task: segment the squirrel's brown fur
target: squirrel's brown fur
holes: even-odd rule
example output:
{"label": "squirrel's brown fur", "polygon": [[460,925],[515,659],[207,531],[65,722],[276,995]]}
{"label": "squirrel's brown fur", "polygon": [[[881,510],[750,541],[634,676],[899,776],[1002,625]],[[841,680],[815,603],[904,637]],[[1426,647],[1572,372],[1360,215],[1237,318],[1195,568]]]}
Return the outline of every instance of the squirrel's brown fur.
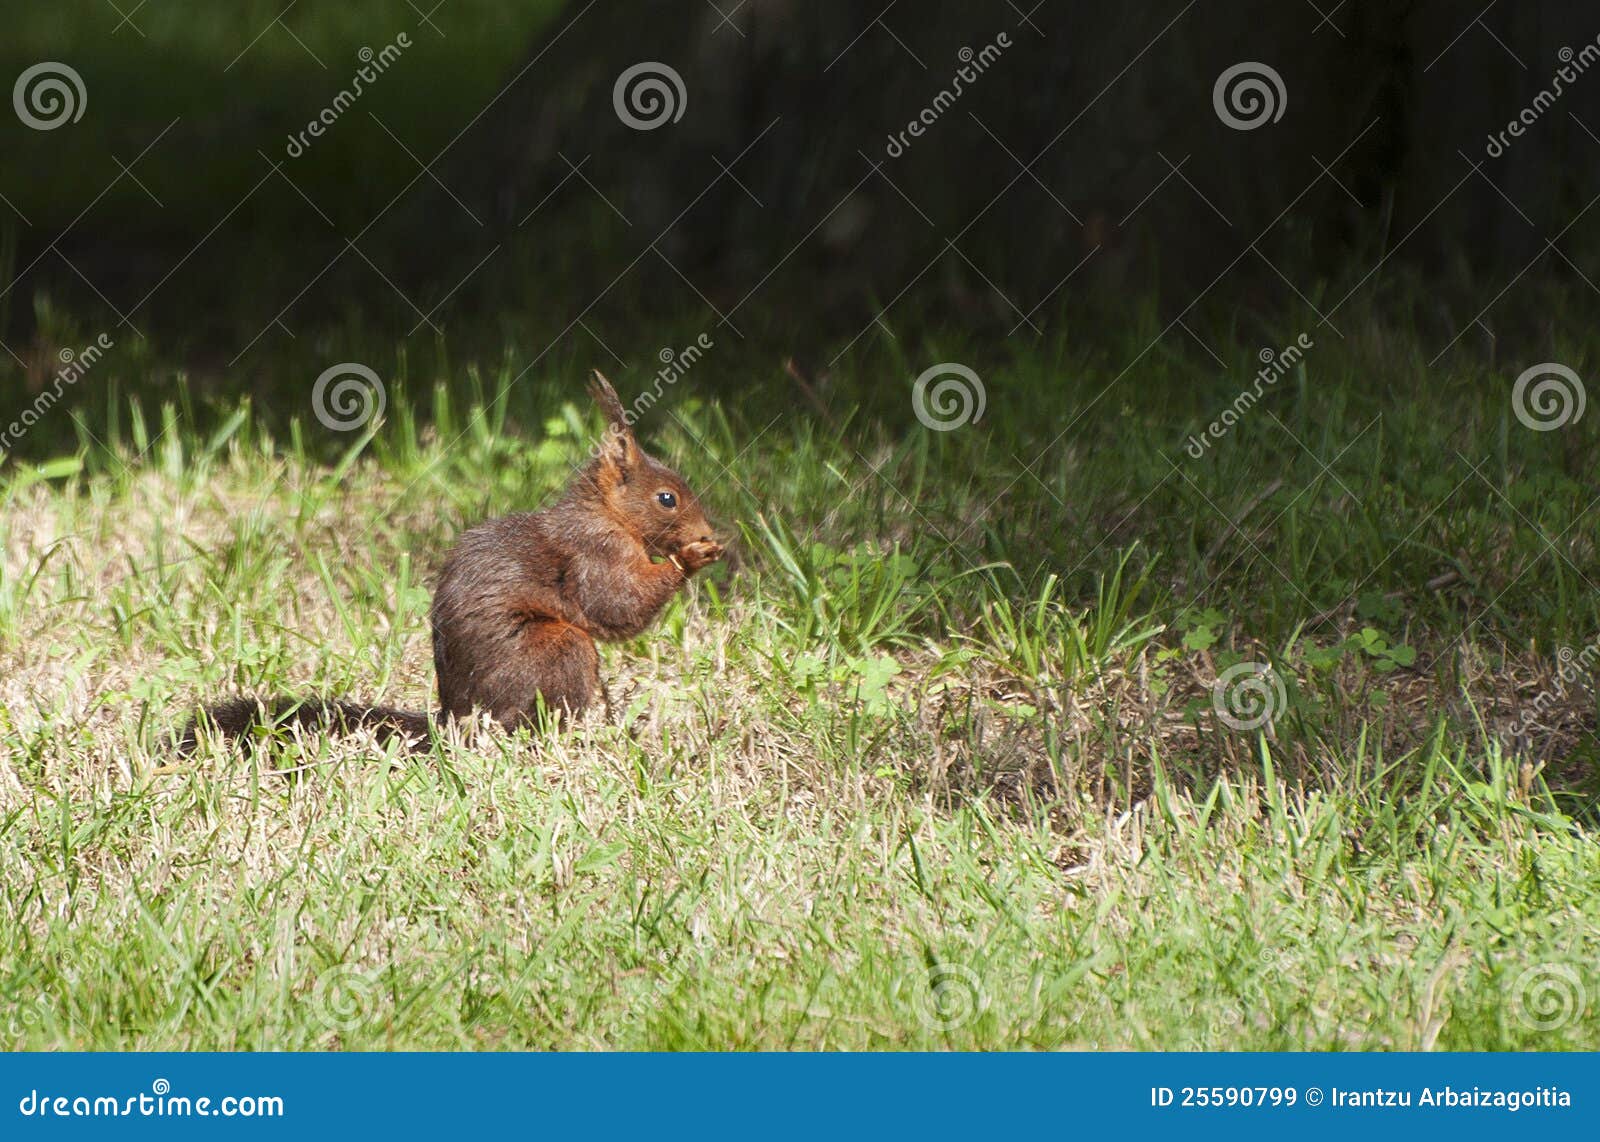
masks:
{"label": "squirrel's brown fur", "polygon": [[[609,423],[595,458],[579,471],[560,500],[545,509],[486,521],[463,534],[447,559],[437,585],[430,617],[442,715],[455,718],[483,709],[508,728],[533,722],[541,706],[559,719],[581,714],[599,690],[597,641],[628,639],[644,631],[691,574],[723,556],[699,503],[680,476],[645,453],[636,442],[617,394],[597,371],[589,388]],[[414,743],[428,737],[428,715],[346,702],[241,699],[208,709],[206,718],[226,736],[238,736],[263,723],[375,728],[384,737],[401,734]],[[198,720],[177,743],[181,753],[197,744]]]}

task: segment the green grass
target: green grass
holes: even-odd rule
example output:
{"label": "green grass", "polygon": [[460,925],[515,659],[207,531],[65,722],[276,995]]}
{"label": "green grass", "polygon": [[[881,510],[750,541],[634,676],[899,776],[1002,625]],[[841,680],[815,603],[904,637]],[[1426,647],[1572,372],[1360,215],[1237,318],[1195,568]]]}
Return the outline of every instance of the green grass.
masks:
{"label": "green grass", "polygon": [[[343,694],[419,707],[431,701],[427,586],[454,534],[483,516],[538,504],[560,487],[599,421],[576,407],[580,370],[552,357],[514,386],[521,360],[394,385],[387,422],[371,434],[332,435],[304,412],[90,397],[53,412],[38,440],[67,439],[53,465],[0,468],[0,1037],[24,1048],[948,1048],[998,1047],[1595,1049],[1600,1046],[1600,889],[1592,676],[1555,688],[1562,646],[1580,651],[1600,637],[1592,423],[1535,434],[1510,414],[1511,366],[1445,363],[1403,329],[1319,346],[1199,461],[1182,444],[1241,390],[1259,347],[1199,327],[1217,363],[1148,322],[1086,349],[1069,337],[1002,355],[938,337],[866,345],[816,388],[828,411],[811,416],[773,359],[723,345],[666,395],[643,427],[647,443],[698,486],[735,549],[644,637],[604,652],[613,706],[564,736],[454,735],[419,762],[389,756],[367,739],[307,740],[254,759],[220,749],[165,769],[161,741],[198,702],[237,691]],[[976,367],[989,393],[985,419],[944,434],[921,429],[908,407],[911,377],[951,359]],[[1261,729],[1231,729],[1213,705],[1213,680],[1246,663],[1270,663],[1283,692]],[[1592,345],[1551,352],[1583,373]],[[731,375],[747,385],[737,401],[708,396]],[[646,384],[639,370],[613,377],[625,394]],[[1544,692],[1528,729],[1507,729]]]}

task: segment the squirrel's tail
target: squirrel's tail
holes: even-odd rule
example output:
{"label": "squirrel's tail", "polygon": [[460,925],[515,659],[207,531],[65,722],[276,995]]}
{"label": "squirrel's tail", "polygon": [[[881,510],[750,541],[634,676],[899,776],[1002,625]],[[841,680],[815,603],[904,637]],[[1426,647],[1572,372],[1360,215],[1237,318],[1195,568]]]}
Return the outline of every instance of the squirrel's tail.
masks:
{"label": "squirrel's tail", "polygon": [[211,706],[187,725],[183,733],[173,741],[173,750],[180,756],[189,756],[197,749],[201,735],[209,729],[226,739],[249,740],[254,731],[302,727],[307,730],[328,729],[344,734],[358,728],[373,728],[381,742],[401,738],[410,750],[428,745],[434,723],[427,713],[316,698],[296,699],[282,697],[265,700],[248,696]]}

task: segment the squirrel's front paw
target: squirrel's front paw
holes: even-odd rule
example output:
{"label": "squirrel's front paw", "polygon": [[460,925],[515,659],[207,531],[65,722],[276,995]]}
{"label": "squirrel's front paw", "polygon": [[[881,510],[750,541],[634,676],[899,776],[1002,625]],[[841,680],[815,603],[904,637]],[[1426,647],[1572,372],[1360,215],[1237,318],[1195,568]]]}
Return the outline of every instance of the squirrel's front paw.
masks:
{"label": "squirrel's front paw", "polygon": [[686,573],[692,573],[722,558],[725,550],[722,545],[713,541],[696,541],[684,545],[677,554],[677,562]]}

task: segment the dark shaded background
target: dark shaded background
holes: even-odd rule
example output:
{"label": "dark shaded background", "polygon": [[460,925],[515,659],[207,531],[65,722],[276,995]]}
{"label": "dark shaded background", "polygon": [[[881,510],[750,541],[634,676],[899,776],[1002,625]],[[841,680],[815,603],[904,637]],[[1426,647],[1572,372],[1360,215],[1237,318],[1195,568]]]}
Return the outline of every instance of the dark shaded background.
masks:
{"label": "dark shaded background", "polygon": [[[401,3],[244,5],[236,15],[173,0],[118,2],[13,10],[14,35],[0,50],[7,85],[40,58],[71,63],[89,92],[82,119],[46,132],[0,114],[0,377],[36,384],[54,345],[109,326],[209,394],[271,393],[283,354],[323,356],[363,341],[418,359],[618,359],[651,322],[734,333],[741,342],[821,370],[869,347],[885,328],[954,327],[980,340],[1080,335],[1152,307],[1160,324],[1201,314],[1263,339],[1286,309],[1311,307],[1320,326],[1359,304],[1418,328],[1430,344],[1478,354],[1545,336],[1551,290],[1584,312],[1593,305],[1600,182],[1600,74],[1583,74],[1497,157],[1487,143],[1553,83],[1564,51],[1600,44],[1600,14],[1591,3],[1174,0],[1130,7],[1057,0],[976,5],[778,0],[596,0],[592,3]],[[643,60],[669,64],[684,80],[684,115],[649,132],[625,126],[612,103],[615,78]],[[1271,66],[1287,93],[1281,118],[1244,132],[1223,124],[1212,102],[1217,76],[1247,60]],[[300,157],[285,146],[353,77],[356,44],[377,49],[404,33],[414,45]],[[978,50],[1004,32],[1012,45],[899,157],[885,155],[887,142],[952,82],[963,48]]]}

